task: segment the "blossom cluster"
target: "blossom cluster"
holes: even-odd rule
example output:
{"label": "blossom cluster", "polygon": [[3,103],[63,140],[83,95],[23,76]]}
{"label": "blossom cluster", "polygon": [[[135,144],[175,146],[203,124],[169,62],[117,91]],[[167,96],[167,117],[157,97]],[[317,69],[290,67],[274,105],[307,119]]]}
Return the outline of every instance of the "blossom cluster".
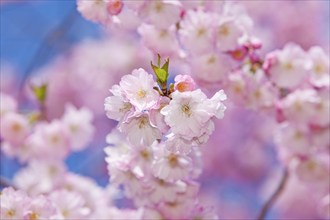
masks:
{"label": "blossom cluster", "polygon": [[167,87],[168,67],[168,60],[162,68],[153,66],[157,80],[153,80],[153,75],[149,74],[143,69],[134,69],[132,74],[123,76],[118,85],[114,85],[110,91],[113,94],[105,99],[105,109],[108,117],[119,122],[118,129],[121,133],[114,131],[108,135],[107,142],[112,145],[106,148],[108,168],[111,179],[111,183],[124,186],[126,196],[134,201],[137,207],[146,207],[145,218],[161,218],[172,219],[183,218],[192,219],[196,218],[209,219],[215,219],[216,215],[211,210],[198,203],[197,196],[199,185],[194,181],[199,175],[201,170],[199,146],[207,142],[209,136],[214,130],[213,117],[222,118],[226,108],[222,102],[227,98],[222,89],[210,99],[199,89],[195,89],[196,83],[189,75],[178,75],[174,78],[175,83]]}
{"label": "blossom cluster", "polygon": [[[330,152],[330,141],[329,137],[330,127],[330,100],[329,91],[330,87],[329,76],[329,58],[321,48],[317,47],[310,48],[309,51],[304,51],[298,46],[289,44],[282,50],[271,53],[266,60],[267,72],[273,82],[282,91],[282,97],[279,98],[276,104],[277,108],[277,116],[279,124],[275,140],[277,144],[280,159],[298,179],[304,185],[313,190],[314,194],[318,201],[320,208],[326,210],[330,205],[328,200],[330,191],[329,190],[330,178],[329,180],[330,164],[329,154]],[[323,211],[323,215],[327,217],[327,213]]]}
{"label": "blossom cluster", "polygon": [[108,117],[115,120],[119,121],[118,130],[127,135],[129,141],[136,145],[144,145],[151,146],[156,140],[161,141],[165,135],[167,139],[165,143],[168,149],[174,153],[189,153],[192,147],[198,145],[206,143],[209,136],[214,130],[214,125],[212,121],[214,117],[221,118],[224,116],[225,106],[221,103],[227,98],[222,89],[218,92],[210,99],[199,89],[195,89],[195,83],[191,77],[187,75],[178,75],[175,79],[174,90],[170,95],[161,94],[156,82],[151,75],[142,69],[135,69],[131,74],[123,77],[118,85],[114,85],[110,91],[113,95],[106,98],[105,103],[105,109]]}
{"label": "blossom cluster", "polygon": [[[122,9],[118,15],[113,16],[108,14],[107,21],[110,17],[111,22],[97,19],[101,13],[100,11],[105,11],[107,1],[100,5],[98,1],[94,0],[87,3],[86,1],[78,1],[78,9],[85,18],[94,21],[99,22],[110,28],[115,28],[114,34],[121,31],[137,31],[144,46],[154,53],[158,53],[162,55],[177,59],[183,59],[190,69],[190,72],[198,79],[209,83],[213,82],[222,81],[226,73],[236,66],[232,61],[243,57],[248,54],[248,49],[251,44],[255,47],[260,47],[260,43],[251,33],[252,20],[237,6],[228,2],[206,1],[165,1],[161,0],[153,1],[120,1],[122,4]],[[87,6],[92,4],[96,7]]]}
{"label": "blossom cluster", "polygon": [[327,218],[327,210],[330,205],[329,199],[329,165],[330,141],[329,137],[330,127],[330,99],[329,92],[330,84],[329,57],[322,48],[315,46],[306,51],[296,44],[288,43],[283,49],[270,52],[263,57],[259,55],[257,50],[253,52],[253,57],[249,56],[244,58],[237,68],[228,73],[224,81],[223,87],[227,92],[230,101],[236,106],[261,112],[267,117],[277,121],[273,135],[273,141],[275,145],[279,161],[289,170],[292,179],[297,178],[297,182],[313,193],[318,207],[322,210],[320,215]]}
{"label": "blossom cluster", "polygon": [[24,219],[28,220],[41,219],[51,219],[55,220],[64,219],[121,219],[119,218],[131,219],[140,216],[143,210],[118,209],[114,206],[113,201],[118,195],[117,190],[112,187],[102,188],[89,178],[74,174],[67,171],[64,164],[60,162],[43,162],[35,161],[21,171],[16,175],[14,179],[16,186],[20,188],[15,190],[11,187],[3,189],[0,196],[1,200],[1,209],[0,213],[1,219]]}
{"label": "blossom cluster", "polygon": [[[310,15],[308,21],[316,24],[304,26],[299,16],[295,19],[292,12],[318,12],[316,0],[299,4],[289,1],[283,3],[188,0],[77,0],[77,9],[84,18],[102,25],[102,38],[79,43],[62,56],[33,74],[49,79],[46,85],[38,86],[24,85],[30,95],[34,94],[39,110],[31,111],[22,101],[24,94],[15,100],[13,91],[17,86],[11,70],[1,67],[0,104],[0,136],[2,156],[13,158],[24,165],[8,183],[0,181],[1,185],[12,185],[0,191],[0,219],[238,219],[250,219],[257,213],[250,213],[250,203],[260,203],[257,193],[262,185],[272,194],[277,183],[273,170],[280,168],[285,170],[278,200],[273,200],[279,219],[330,219],[330,213],[330,114],[330,76],[328,51],[310,42],[321,38],[319,17]],[[89,166],[94,171],[108,173],[111,179],[104,188],[89,178],[70,171],[70,154],[84,149],[90,145],[104,145],[104,135],[116,126],[106,138],[105,161],[101,166]],[[280,15],[271,14],[260,5],[272,8],[277,4],[283,5]],[[84,162],[75,163],[74,171],[78,173],[91,163],[88,157]],[[158,63],[149,65],[149,61],[155,59],[157,53],[169,58],[161,67],[159,54]],[[232,194],[237,195],[236,187],[249,192],[231,202]],[[94,159],[100,157],[95,148],[87,150]],[[171,60],[171,71],[176,77],[169,77],[169,59]],[[304,44],[286,43],[289,38]],[[235,203],[246,196],[247,203]],[[250,17],[242,6],[252,13]],[[134,208],[117,208],[131,206],[132,200]],[[269,25],[273,32],[266,33]],[[282,49],[275,49],[278,45],[284,45]],[[274,163],[274,150],[277,157]],[[109,87],[111,95],[106,94]]]}
{"label": "blossom cluster", "polygon": [[[189,71],[196,79],[200,86],[208,88],[216,88],[220,86],[226,90],[231,102],[237,106],[262,112],[268,117],[278,121],[274,142],[277,146],[280,162],[305,183],[312,185],[310,189],[317,189],[321,201],[325,200],[329,193],[327,186],[329,182],[329,148],[330,144],[329,135],[329,56],[319,47],[311,47],[307,52],[295,44],[289,43],[281,50],[276,50],[268,53],[264,56],[259,55],[258,51],[262,46],[260,41],[251,34],[253,21],[240,8],[233,4],[228,3],[195,1],[142,1],[138,3],[122,1],[123,5],[120,13],[111,19],[115,22],[105,25],[118,27],[122,29],[136,29],[141,37],[141,41],[150,51],[169,56],[181,63],[186,64]],[[175,149],[180,146],[180,151],[185,151],[187,136],[194,135],[194,129],[182,131],[180,126],[174,121],[180,121],[180,114],[167,112],[168,106],[160,111],[161,115],[166,113],[165,118],[166,125],[171,125],[170,116],[172,120],[171,134],[167,135],[167,149]],[[189,146],[203,141],[202,135],[199,139],[193,138],[196,142],[191,142],[191,137]],[[207,129],[203,129],[206,135],[213,125],[209,125]],[[177,142],[178,134],[186,137]],[[135,16],[134,23],[128,15]],[[85,17],[87,11],[80,11]],[[159,19],[162,17],[170,17],[171,19]]]}
{"label": "blossom cluster", "polygon": [[55,119],[51,121],[44,120],[42,117],[44,117],[43,113],[38,112],[34,112],[27,114],[23,114],[18,111],[18,104],[12,97],[5,94],[1,94],[1,148],[8,156],[20,158],[18,159],[23,162],[44,159],[42,160],[55,159],[60,160],[66,158],[71,151],[78,151],[84,149],[93,138],[94,130],[92,123],[93,115],[88,109],[84,108],[78,109],[70,104],[67,105],[64,115],[59,119]]}

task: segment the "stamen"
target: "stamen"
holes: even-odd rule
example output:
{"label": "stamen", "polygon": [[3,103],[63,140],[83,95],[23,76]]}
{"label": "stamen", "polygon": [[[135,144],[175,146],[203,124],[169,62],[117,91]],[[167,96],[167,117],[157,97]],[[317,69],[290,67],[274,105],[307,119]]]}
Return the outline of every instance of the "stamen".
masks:
{"label": "stamen", "polygon": [[143,117],[140,119],[139,126],[138,125],[139,129],[141,129],[145,127],[148,122],[148,120],[144,117]]}
{"label": "stamen", "polygon": [[168,159],[168,163],[169,163],[171,167],[176,167],[178,164],[178,160],[177,155],[173,154],[170,154],[167,159]]}
{"label": "stamen", "polygon": [[222,25],[219,29],[219,35],[226,36],[230,35],[229,34],[229,27],[228,29],[227,25]]}
{"label": "stamen", "polygon": [[181,110],[186,116],[190,117],[192,113],[191,114],[190,107],[188,104],[184,104],[183,106],[182,104]]}
{"label": "stamen", "polygon": [[137,94],[139,98],[145,98],[145,97],[147,93],[145,90],[141,89],[140,89]]}

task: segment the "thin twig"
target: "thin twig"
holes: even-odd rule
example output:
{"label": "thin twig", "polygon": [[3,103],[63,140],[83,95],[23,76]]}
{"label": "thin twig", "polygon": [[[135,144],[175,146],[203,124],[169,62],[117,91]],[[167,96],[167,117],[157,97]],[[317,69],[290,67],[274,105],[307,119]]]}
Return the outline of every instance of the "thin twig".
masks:
{"label": "thin twig", "polygon": [[285,169],[283,173],[282,178],[278,186],[275,191],[271,196],[266,202],[263,206],[257,218],[259,220],[264,220],[268,212],[273,205],[276,201],[279,196],[283,191],[287,182],[289,175],[289,173],[287,169]]}
{"label": "thin twig", "polygon": [[44,56],[45,56],[45,53],[49,53],[49,48],[47,48],[47,46],[54,47],[60,40],[64,35],[69,28],[73,25],[76,14],[75,15],[76,10],[74,6],[68,13],[64,19],[56,26],[47,33],[40,44],[34,56],[31,60],[25,71],[25,73],[22,79],[20,85],[20,87],[21,91],[24,84],[31,72],[35,67],[36,63]]}

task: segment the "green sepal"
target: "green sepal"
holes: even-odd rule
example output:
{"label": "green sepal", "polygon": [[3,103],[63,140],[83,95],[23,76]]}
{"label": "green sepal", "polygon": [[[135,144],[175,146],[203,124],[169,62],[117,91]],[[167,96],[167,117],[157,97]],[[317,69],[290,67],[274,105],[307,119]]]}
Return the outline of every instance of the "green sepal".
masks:
{"label": "green sepal", "polygon": [[35,123],[41,119],[41,116],[39,112],[33,112],[27,115],[29,116],[27,117],[30,124],[34,124]]}
{"label": "green sepal", "polygon": [[169,86],[169,93],[175,92],[174,91],[174,84],[172,82]]}
{"label": "green sepal", "polygon": [[32,85],[31,87],[34,94],[37,99],[40,103],[44,103],[46,99],[47,93],[47,84],[43,84],[40,86],[36,86]]}
{"label": "green sepal", "polygon": [[168,77],[168,73],[166,72],[167,71],[154,65],[153,64],[151,61],[151,65],[153,69],[157,79],[157,82],[160,82],[161,84],[166,82]]}
{"label": "green sepal", "polygon": [[168,71],[169,63],[169,59],[168,59],[166,60],[165,61],[165,62],[161,68],[162,69],[166,72],[167,76],[168,79]]}

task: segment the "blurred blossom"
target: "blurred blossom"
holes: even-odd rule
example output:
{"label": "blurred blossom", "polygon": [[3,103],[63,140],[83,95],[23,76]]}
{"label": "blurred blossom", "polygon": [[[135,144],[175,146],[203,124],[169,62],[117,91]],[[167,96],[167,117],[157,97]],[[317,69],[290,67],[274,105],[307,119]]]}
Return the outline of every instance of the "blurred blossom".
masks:
{"label": "blurred blossom", "polygon": [[[56,17],[57,24],[49,25],[50,29],[41,41],[26,69],[14,62],[20,52],[6,48],[2,51],[15,51],[15,60],[8,62],[1,56],[0,119],[1,165],[7,165],[11,180],[1,179],[0,210],[1,219],[206,219],[253,219],[274,193],[279,189],[279,197],[267,211],[267,218],[286,219],[327,219],[330,215],[329,188],[330,112],[329,29],[325,20],[329,20],[329,1],[228,1],[176,0],[135,1],[125,0],[79,0],[69,3],[74,9],[67,19],[61,20]],[[1,24],[6,28],[19,25],[26,18],[17,16],[17,21],[5,16],[16,11],[6,10],[18,6],[44,9],[43,3],[1,1]],[[97,38],[85,39],[87,25],[97,26]],[[76,32],[82,40],[73,44],[71,33]],[[4,44],[12,40],[4,29]],[[47,53],[55,57],[45,63],[43,57]],[[30,30],[24,29],[24,35],[16,31],[21,37],[30,34]],[[280,178],[284,178],[283,188],[279,188]],[[14,173],[11,164],[19,164]],[[44,10],[35,14],[49,14]],[[60,53],[51,54],[53,49]]]}

